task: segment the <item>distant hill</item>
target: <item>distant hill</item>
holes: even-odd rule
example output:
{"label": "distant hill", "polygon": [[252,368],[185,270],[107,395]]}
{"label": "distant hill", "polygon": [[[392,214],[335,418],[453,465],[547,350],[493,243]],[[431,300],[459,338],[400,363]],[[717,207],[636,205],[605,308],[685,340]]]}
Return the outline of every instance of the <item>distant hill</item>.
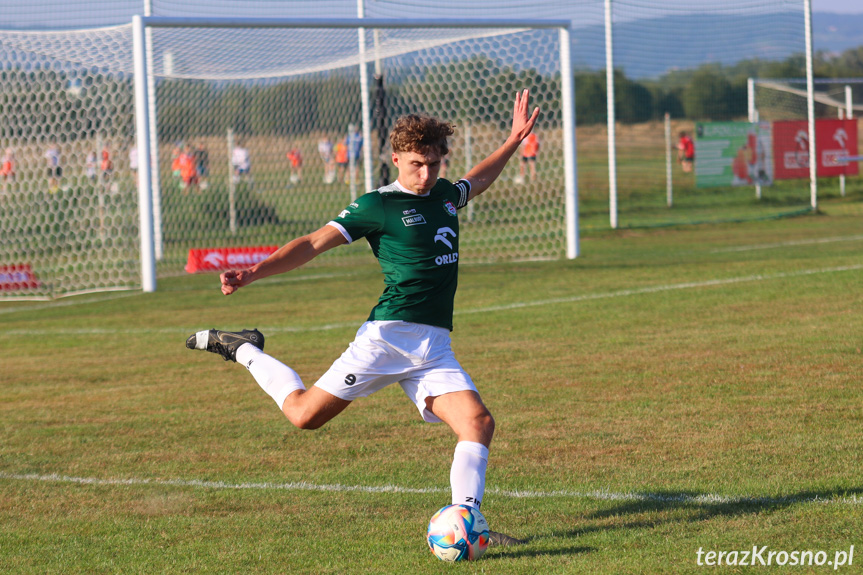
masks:
{"label": "distant hill", "polygon": [[823,51],[837,53],[853,48],[863,46],[863,14],[849,14],[813,13],[813,30],[814,44],[816,51]]}
{"label": "distant hill", "polygon": [[[690,15],[670,16],[658,19],[615,23],[615,67],[623,70],[628,77],[637,79],[654,78],[672,70],[694,68],[710,61],[730,65],[746,59],[783,60],[794,54],[803,54],[805,41],[803,34],[804,19],[802,13],[783,12],[756,16],[748,15]],[[863,15],[815,13],[813,17],[813,37],[816,51],[837,52],[863,45]],[[574,64],[581,69],[600,69],[604,67],[604,34],[602,25],[575,29],[575,45]]]}

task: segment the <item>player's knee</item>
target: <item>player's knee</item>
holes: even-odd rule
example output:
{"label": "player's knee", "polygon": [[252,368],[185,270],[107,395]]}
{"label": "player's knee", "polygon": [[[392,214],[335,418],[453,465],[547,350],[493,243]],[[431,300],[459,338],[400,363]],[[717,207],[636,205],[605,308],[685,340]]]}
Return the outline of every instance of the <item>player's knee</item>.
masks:
{"label": "player's knee", "polygon": [[324,425],[327,420],[319,417],[319,414],[312,410],[307,409],[302,406],[294,405],[289,405],[286,401],[282,411],[289,421],[297,428],[303,430],[311,430],[318,429]]}
{"label": "player's knee", "polygon": [[490,440],[494,434],[495,428],[495,421],[492,415],[487,409],[475,415],[471,424],[475,431],[481,436]]}
{"label": "player's knee", "polygon": [[286,416],[293,425],[299,429],[304,430],[313,430],[318,429],[324,425],[326,421],[317,416],[317,414],[303,410],[299,411],[295,410],[290,413],[285,413]]}

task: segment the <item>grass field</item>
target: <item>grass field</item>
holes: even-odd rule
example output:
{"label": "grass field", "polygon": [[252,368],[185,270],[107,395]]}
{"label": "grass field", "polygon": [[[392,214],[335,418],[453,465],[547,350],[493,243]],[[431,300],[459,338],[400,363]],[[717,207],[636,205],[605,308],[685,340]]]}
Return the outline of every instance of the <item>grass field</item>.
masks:
{"label": "grass field", "polygon": [[[493,528],[528,540],[524,546],[491,549],[477,564],[447,565],[430,556],[424,541],[427,520],[449,497],[448,475],[455,440],[444,426],[424,424],[396,386],[357,403],[318,432],[293,429],[243,368],[184,348],[185,337],[198,329],[258,327],[268,336],[267,352],[289,363],[311,384],[344,349],[381,290],[381,274],[371,265],[314,268],[262,282],[227,299],[220,294],[214,276],[163,278],[156,293],[95,294],[42,303],[0,302],[2,361],[0,380],[0,573],[497,573],[501,574],[700,572],[698,551],[741,551],[768,546],[764,553],[806,551],[825,564],[784,568],[799,573],[860,572],[863,561],[863,308],[863,205],[858,199],[822,203],[820,213],[795,218],[738,224],[595,232],[582,239],[582,258],[570,261],[463,266],[453,336],[457,356],[472,375],[497,421],[483,510]],[[747,572],[738,565],[721,572]]]}

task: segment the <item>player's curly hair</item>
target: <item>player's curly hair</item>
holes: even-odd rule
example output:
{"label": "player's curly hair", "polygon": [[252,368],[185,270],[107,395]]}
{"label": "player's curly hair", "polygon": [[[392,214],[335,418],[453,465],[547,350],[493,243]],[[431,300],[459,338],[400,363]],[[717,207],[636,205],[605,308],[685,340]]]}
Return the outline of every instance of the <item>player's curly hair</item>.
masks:
{"label": "player's curly hair", "polygon": [[452,124],[424,114],[409,114],[399,118],[390,134],[390,141],[393,153],[410,152],[425,154],[434,149],[443,157],[449,152],[447,137],[454,133],[454,128]]}

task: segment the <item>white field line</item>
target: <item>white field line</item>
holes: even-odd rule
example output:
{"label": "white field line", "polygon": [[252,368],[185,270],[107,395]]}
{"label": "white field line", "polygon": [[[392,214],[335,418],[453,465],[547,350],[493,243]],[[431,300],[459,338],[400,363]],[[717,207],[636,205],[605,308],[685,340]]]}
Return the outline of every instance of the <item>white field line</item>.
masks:
{"label": "white field line", "polygon": [[792,240],[784,242],[760,244],[714,249],[709,253],[722,253],[751,251],[765,249],[770,249],[799,246],[823,244],[841,242],[863,241],[863,235],[854,235],[852,236],[834,237],[804,240]]}
{"label": "white field line", "polygon": [[[25,313],[30,313],[41,310],[97,303],[141,295],[142,292],[126,292],[120,293],[107,294],[97,297],[82,299],[71,299],[59,301],[55,301],[41,305],[37,304],[26,306],[4,308],[0,309],[0,315],[20,312]],[[22,302],[28,300],[18,300]]]}
{"label": "white field line", "polygon": [[[19,474],[0,472],[0,480],[56,483],[103,486],[150,486],[229,490],[276,491],[354,492],[371,494],[384,493],[424,494],[439,493],[449,493],[449,488],[411,488],[392,485],[374,486],[331,484],[315,484],[307,482],[272,483],[231,483],[216,481],[173,479],[118,478],[110,479],[68,476],[57,474]],[[639,501],[653,503],[674,503],[703,505],[718,504],[769,505],[814,503],[832,505],[863,505],[863,498],[856,495],[802,496],[771,497],[767,496],[730,496],[714,494],[664,494],[629,492],[618,493],[604,490],[584,491],[557,490],[553,491],[489,489],[485,493],[502,497],[547,499],[554,498],[611,501]]]}
{"label": "white field line", "polygon": [[[520,309],[540,306],[553,305],[657,293],[678,290],[720,286],[822,274],[861,270],[863,264],[854,265],[745,276],[730,278],[654,286],[558,298],[520,302],[462,310],[457,310],[454,315],[463,315]],[[160,334],[193,333],[200,327],[173,328],[148,328],[132,329],[94,328],[35,330],[4,330],[0,335],[17,336],[71,335]],[[301,333],[358,327],[358,322],[354,321],[310,326],[258,326],[260,330],[269,333]]]}
{"label": "white field line", "polygon": [[[0,315],[12,313],[40,311],[41,310],[103,302],[121,298],[145,295],[141,290],[133,290],[127,293],[117,294],[107,293],[101,296],[83,299],[75,299],[73,293],[66,296],[74,299],[59,301],[52,301],[43,305],[35,305],[0,309]],[[349,277],[358,275],[357,271],[345,273],[330,273],[300,276],[293,276],[273,278],[267,278],[260,280],[257,284],[293,283],[321,279],[331,279]],[[200,287],[186,287],[173,289],[170,291],[201,291]],[[7,301],[46,301],[40,298],[34,299],[24,299],[6,300],[0,299],[0,303]],[[213,289],[218,288],[218,280],[214,279]]]}
{"label": "white field line", "polygon": [[553,305],[601,299],[623,297],[687,289],[728,285],[740,283],[764,281],[776,279],[782,279],[821,274],[860,270],[863,269],[863,264],[777,273],[773,274],[763,274],[711,280],[637,288],[601,293],[516,303],[457,311],[456,315],[492,312],[547,305]]}

